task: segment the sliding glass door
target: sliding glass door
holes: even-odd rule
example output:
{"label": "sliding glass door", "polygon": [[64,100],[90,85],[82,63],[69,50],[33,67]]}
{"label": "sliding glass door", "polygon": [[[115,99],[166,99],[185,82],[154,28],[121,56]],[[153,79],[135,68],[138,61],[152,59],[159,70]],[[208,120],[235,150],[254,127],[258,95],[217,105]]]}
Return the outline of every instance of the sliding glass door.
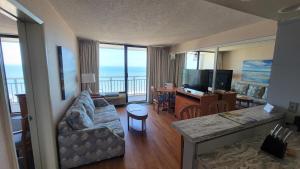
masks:
{"label": "sliding glass door", "polygon": [[127,102],[133,102],[146,101],[147,91],[146,66],[147,68],[147,48],[143,47],[132,46],[122,45],[104,44],[100,44],[99,51],[99,93],[104,94],[110,93],[125,92],[127,96]]}
{"label": "sliding glass door", "polygon": [[127,49],[127,68],[128,74],[127,81],[128,91],[127,89],[128,97],[128,102],[142,101],[146,101],[147,87],[147,81],[146,77],[147,67],[147,48],[143,47],[126,47]]}
{"label": "sliding glass door", "polygon": [[124,92],[126,91],[125,86],[125,62],[124,53],[125,49],[123,45],[100,44],[99,53],[99,92],[100,94],[107,93]]}

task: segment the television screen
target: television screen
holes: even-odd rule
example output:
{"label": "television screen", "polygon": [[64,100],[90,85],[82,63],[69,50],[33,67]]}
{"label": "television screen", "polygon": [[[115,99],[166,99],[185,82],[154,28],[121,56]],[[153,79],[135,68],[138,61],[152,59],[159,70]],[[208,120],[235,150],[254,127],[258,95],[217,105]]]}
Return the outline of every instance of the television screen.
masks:
{"label": "television screen", "polygon": [[[215,88],[216,90],[220,89],[218,90],[223,90],[230,91],[231,89],[232,78],[233,70],[217,70],[216,75]],[[213,70],[210,70],[209,75],[209,87],[212,87],[213,75]]]}
{"label": "television screen", "polygon": [[[190,69],[184,69],[183,74],[183,83],[184,87],[204,92],[208,92],[208,87],[212,87],[213,75],[213,70],[209,69],[202,70]],[[216,78],[215,89],[224,90],[228,91],[231,90],[231,86],[233,70],[217,70],[216,74]]]}
{"label": "television screen", "polygon": [[189,88],[200,91],[205,92],[209,91],[208,90],[208,70],[204,70],[190,69],[184,69],[183,72],[183,83],[184,87]]}

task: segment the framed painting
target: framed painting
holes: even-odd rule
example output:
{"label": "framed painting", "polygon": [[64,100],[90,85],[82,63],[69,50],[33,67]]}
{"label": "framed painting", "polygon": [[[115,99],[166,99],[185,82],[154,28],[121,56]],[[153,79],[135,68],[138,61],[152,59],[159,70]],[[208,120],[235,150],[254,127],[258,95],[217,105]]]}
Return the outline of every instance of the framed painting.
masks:
{"label": "framed painting", "polygon": [[75,92],[76,84],[76,69],[75,58],[72,52],[69,50],[61,46],[57,46],[58,59],[59,63],[59,73],[61,90],[61,94],[62,100],[65,100],[69,98],[74,96]]}
{"label": "framed painting", "polygon": [[242,76],[242,80],[245,81],[254,82],[258,83],[269,84],[270,77],[271,73],[272,60],[245,60],[243,63]]}

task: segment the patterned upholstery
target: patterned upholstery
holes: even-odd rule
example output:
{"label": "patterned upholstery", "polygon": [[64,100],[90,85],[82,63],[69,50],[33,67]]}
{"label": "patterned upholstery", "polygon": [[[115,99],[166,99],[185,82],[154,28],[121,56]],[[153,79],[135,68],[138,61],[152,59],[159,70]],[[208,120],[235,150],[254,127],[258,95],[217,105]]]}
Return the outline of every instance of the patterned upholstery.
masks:
{"label": "patterned upholstery", "polygon": [[262,99],[266,100],[268,96],[268,88],[265,88],[265,91],[262,97]]}
{"label": "patterned upholstery", "polygon": [[95,106],[93,101],[88,91],[85,91],[81,92],[80,96],[77,98],[75,102],[78,102],[84,105],[85,108],[88,115],[89,115],[92,120],[94,120],[94,116]]}
{"label": "patterned upholstery", "polygon": [[95,106],[98,107],[104,107],[109,105],[109,103],[103,98],[98,98],[93,100]]}
{"label": "patterned upholstery", "polygon": [[[60,164],[61,169],[65,169],[72,168],[91,163],[107,159],[124,155],[125,151],[124,131],[121,124],[120,119],[118,115],[114,106],[100,103],[95,107],[94,103],[90,98],[89,94],[84,91],[80,95],[69,109],[63,118],[58,124],[58,141]],[[74,129],[74,124],[76,120],[69,120],[72,119],[69,112],[75,112],[73,116],[78,115],[79,117],[84,116],[81,120],[87,120],[84,118],[89,118],[88,113],[86,107],[90,108],[94,112],[90,112],[93,116],[93,122],[90,118],[91,125],[87,125],[86,124],[87,128],[78,127],[78,129]],[[86,116],[82,115],[85,111],[86,109]],[[98,105],[102,105],[104,107],[98,107]],[[72,126],[69,125],[71,121]],[[93,105],[89,104],[93,103]]]}
{"label": "patterned upholstery", "polygon": [[249,90],[248,88],[247,96],[253,97],[256,98],[262,98],[263,95],[265,90],[265,87],[256,85],[249,85]]}
{"label": "patterned upholstery", "polygon": [[247,89],[248,91],[249,84],[241,83],[237,82],[234,86],[234,92],[235,90],[238,94],[245,95],[247,94]]}
{"label": "patterned upholstery", "polygon": [[66,115],[66,120],[68,124],[73,128],[71,129],[78,130],[91,127],[93,126],[93,123],[89,116],[88,116],[84,107],[82,104],[75,104],[77,105],[73,105],[68,111]]}
{"label": "patterned upholstery", "polygon": [[250,82],[242,81],[234,81],[232,86],[232,90],[238,93],[238,97],[245,96],[247,96],[253,99],[253,105],[261,105],[266,103],[267,97],[267,89],[268,85],[266,84],[262,84]]}

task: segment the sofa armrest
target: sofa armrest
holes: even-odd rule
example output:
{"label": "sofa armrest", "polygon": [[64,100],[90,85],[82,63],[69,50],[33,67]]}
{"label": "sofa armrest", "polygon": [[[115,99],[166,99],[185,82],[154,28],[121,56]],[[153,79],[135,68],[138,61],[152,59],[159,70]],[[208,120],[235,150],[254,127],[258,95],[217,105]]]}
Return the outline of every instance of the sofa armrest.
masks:
{"label": "sofa armrest", "polygon": [[93,99],[93,100],[95,107],[104,107],[109,105],[109,103],[103,98],[95,98],[97,99]]}
{"label": "sofa armrest", "polygon": [[[58,141],[59,151],[60,165],[62,169],[72,168],[98,161],[124,155],[125,151],[125,140],[119,136],[113,133],[110,129],[105,126],[101,125],[96,125],[95,127],[79,130],[74,130],[70,132],[58,135]],[[84,159],[86,160],[79,160]]]}

